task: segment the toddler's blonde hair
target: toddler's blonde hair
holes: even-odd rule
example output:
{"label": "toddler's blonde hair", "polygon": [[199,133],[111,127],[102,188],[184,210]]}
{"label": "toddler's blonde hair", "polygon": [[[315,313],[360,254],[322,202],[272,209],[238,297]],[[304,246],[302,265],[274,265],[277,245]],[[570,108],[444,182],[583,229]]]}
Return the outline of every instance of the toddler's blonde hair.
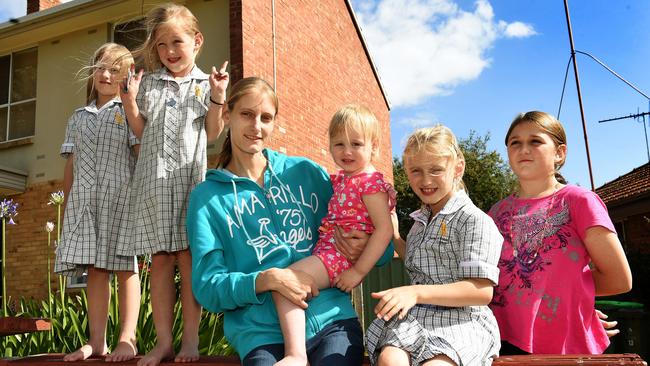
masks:
{"label": "toddler's blonde hair", "polygon": [[342,134],[349,138],[349,131],[354,131],[363,135],[366,142],[370,142],[373,146],[373,158],[378,153],[380,138],[381,136],[379,123],[376,117],[367,107],[356,104],[350,104],[342,107],[333,115],[329,125],[328,134],[330,140]]}

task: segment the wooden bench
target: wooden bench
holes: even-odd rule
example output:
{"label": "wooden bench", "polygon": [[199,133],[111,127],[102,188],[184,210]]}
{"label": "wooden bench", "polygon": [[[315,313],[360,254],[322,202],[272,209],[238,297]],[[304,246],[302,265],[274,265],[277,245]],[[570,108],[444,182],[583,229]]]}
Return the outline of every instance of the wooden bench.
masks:
{"label": "wooden bench", "polygon": [[[603,366],[610,365],[623,366],[627,365],[642,366],[647,366],[646,362],[641,359],[637,354],[608,354],[606,355],[541,355],[519,356],[504,356],[500,357],[493,362],[493,366],[522,366],[526,365],[537,366],[568,366],[572,365],[591,366]],[[88,365],[96,364],[107,365],[136,365],[138,358],[126,362],[118,363],[105,363],[102,358],[92,358],[85,361],[73,363],[67,362],[63,362],[61,354],[41,355],[21,358],[0,360],[0,366],[34,366],[38,365],[57,366]],[[213,356],[202,356],[199,362],[179,364],[169,361],[161,363],[164,365],[182,365],[186,366],[197,365],[228,366],[239,365],[239,359],[235,357]],[[367,358],[363,365],[369,365]]]}
{"label": "wooden bench", "polygon": [[51,329],[51,324],[48,319],[36,318],[10,317],[0,317],[0,336],[4,336],[25,333],[29,333],[37,331],[46,331]]}

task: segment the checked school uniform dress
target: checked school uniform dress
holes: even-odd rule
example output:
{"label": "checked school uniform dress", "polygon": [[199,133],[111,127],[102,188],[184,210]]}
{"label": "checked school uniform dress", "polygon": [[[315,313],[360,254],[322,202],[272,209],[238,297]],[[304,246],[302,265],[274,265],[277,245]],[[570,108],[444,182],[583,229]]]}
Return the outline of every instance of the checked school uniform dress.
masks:
{"label": "checked school uniform dress", "polygon": [[126,228],[128,216],[129,185],[135,165],[135,156],[131,147],[139,143],[129,127],[120,100],[115,98],[98,109],[94,102],[85,107],[75,110],[68,123],[64,142],[60,150],[61,156],[68,158],[72,153],[73,165],[73,182],[66,205],[61,240],[56,250],[55,273],[71,276],[81,276],[88,265],[112,271],[128,271],[137,272],[135,256],[123,256],[118,254],[118,233]]}
{"label": "checked school uniform dress", "polygon": [[[450,284],[468,278],[485,278],[496,284],[499,276],[497,265],[503,240],[492,220],[473,204],[465,192],[461,190],[455,193],[438,214],[432,217],[430,209],[426,206],[410,215],[415,221],[407,237],[405,265],[412,285]],[[376,364],[383,346],[394,346],[409,352],[411,365],[418,365],[440,354],[448,355],[458,366],[491,365],[493,357],[497,357],[500,344],[499,331],[495,318],[487,306],[450,307],[422,304],[412,307],[402,321],[394,317],[387,322],[381,319],[375,319],[368,328],[367,335],[368,353],[372,364]]]}
{"label": "checked school uniform dress", "polygon": [[188,248],[185,225],[186,210],[190,192],[196,185],[204,180],[207,163],[207,139],[204,126],[204,119],[208,109],[210,94],[208,76],[195,66],[188,76],[176,79],[163,68],[143,77],[136,100],[140,112],[146,120],[142,140],[141,149],[134,176],[134,186],[132,192],[132,208],[133,212],[129,234],[123,238],[124,247],[129,251],[124,254],[137,255],[180,251]]}
{"label": "checked school uniform dress", "polygon": [[344,271],[350,268],[352,264],[346,257],[336,250],[334,235],[334,230],[337,225],[347,231],[354,229],[371,234],[375,229],[361,196],[385,191],[388,195],[389,210],[394,209],[396,202],[396,192],[390,184],[384,181],[383,175],[377,171],[369,173],[364,172],[351,176],[346,175],[341,171],[336,175],[330,175],[334,192],[328,204],[328,213],[323,219],[319,231],[319,239],[312,253],[321,260],[327,269],[331,285],[333,280]]}

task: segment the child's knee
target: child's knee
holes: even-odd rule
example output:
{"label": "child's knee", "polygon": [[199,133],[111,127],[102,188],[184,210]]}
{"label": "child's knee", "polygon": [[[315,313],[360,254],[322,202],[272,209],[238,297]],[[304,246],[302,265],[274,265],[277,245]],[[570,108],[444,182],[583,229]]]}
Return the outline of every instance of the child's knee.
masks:
{"label": "child's knee", "polygon": [[173,253],[169,253],[163,252],[161,253],[157,253],[153,255],[152,256],[152,267],[161,266],[167,267],[170,266],[175,266],[176,261],[176,257]]}
{"label": "child's knee", "polygon": [[382,348],[382,349],[378,358],[378,366],[401,365],[408,366],[410,362],[409,358],[409,354],[405,351],[399,348],[392,346],[386,346]]}

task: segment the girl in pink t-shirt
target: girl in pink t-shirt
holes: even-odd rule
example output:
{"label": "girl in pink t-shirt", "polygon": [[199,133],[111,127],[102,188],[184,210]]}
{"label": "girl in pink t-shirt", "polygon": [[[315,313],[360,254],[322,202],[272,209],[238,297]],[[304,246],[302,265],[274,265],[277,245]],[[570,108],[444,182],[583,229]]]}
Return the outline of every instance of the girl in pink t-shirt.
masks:
{"label": "girl in pink t-shirt", "polygon": [[568,185],[559,172],[566,159],[566,135],[560,122],[547,113],[533,111],[517,116],[511,125],[505,138],[510,166],[519,180],[518,192],[494,204],[489,213],[505,239],[499,262],[500,276],[491,307],[498,322],[502,341],[502,354],[523,353],[567,354],[584,353],[595,354],[602,353],[610,343],[594,307],[595,296],[612,295],[630,291],[632,283],[631,273],[624,253],[604,204],[596,194],[578,186]]}

